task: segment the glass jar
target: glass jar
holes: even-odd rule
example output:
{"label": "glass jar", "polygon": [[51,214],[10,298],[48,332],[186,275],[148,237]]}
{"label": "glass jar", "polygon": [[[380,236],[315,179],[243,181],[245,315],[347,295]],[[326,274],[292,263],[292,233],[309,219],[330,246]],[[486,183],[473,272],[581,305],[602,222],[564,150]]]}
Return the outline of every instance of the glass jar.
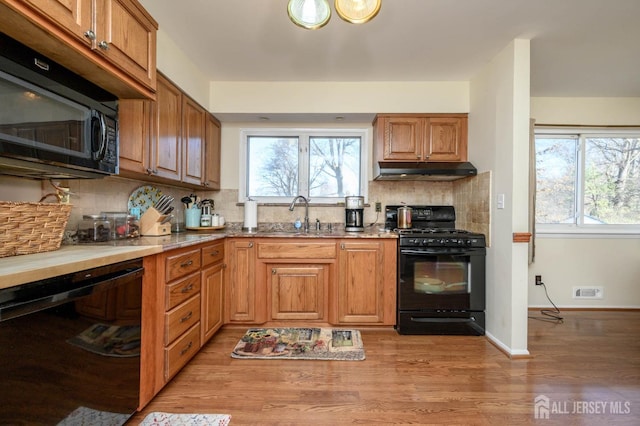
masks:
{"label": "glass jar", "polygon": [[136,215],[127,215],[127,227],[128,231],[127,236],[129,238],[136,238],[140,236],[139,229],[139,221]]}
{"label": "glass jar", "polygon": [[81,221],[79,222],[77,232],[77,238],[79,243],[88,243],[109,241],[110,235],[110,229],[111,229],[109,220],[104,215],[84,215]]}

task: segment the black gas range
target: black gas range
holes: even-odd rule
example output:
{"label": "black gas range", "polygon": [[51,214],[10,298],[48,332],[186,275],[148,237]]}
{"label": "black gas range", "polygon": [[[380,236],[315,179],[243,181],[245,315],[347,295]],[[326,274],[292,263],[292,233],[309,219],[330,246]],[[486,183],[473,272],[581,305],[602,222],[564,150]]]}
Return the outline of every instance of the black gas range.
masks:
{"label": "black gas range", "polygon": [[398,299],[396,329],[401,334],[453,334],[484,335],[485,313],[485,272],[486,240],[483,234],[457,229],[455,225],[455,210],[453,206],[432,206],[424,205],[406,206],[411,208],[411,228],[398,228],[398,205],[390,205],[385,207],[385,228],[399,233],[398,256]]}

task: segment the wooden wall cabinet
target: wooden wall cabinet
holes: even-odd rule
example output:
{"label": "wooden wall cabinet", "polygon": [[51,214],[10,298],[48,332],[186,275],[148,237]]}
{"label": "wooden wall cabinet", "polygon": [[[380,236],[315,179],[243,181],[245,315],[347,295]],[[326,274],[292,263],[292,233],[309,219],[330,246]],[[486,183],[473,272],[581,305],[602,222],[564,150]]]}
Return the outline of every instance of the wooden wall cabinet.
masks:
{"label": "wooden wall cabinet", "polygon": [[396,240],[380,239],[344,239],[339,242],[338,260],[339,264],[336,285],[332,292],[335,296],[332,300],[331,322],[335,324],[361,324],[394,325],[396,321],[396,261],[397,257]]}
{"label": "wooden wall cabinet", "polygon": [[120,174],[129,177],[198,189],[220,189],[220,122],[210,114],[162,74],[158,74],[157,83],[157,101],[120,100]]}
{"label": "wooden wall cabinet", "polygon": [[158,24],[136,0],[25,0],[0,0],[0,27],[10,36],[77,73],[121,98],[154,98],[156,85],[156,35]]}
{"label": "wooden wall cabinet", "polygon": [[373,123],[374,131],[374,149],[376,161],[421,162],[462,162],[467,161],[467,114],[379,114]]}

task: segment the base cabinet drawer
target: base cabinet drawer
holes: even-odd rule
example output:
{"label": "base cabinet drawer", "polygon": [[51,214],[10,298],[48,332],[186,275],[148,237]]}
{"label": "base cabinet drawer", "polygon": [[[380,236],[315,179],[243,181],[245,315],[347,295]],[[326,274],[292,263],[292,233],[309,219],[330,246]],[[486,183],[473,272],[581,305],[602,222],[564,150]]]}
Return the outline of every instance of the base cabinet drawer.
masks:
{"label": "base cabinet drawer", "polygon": [[197,295],[188,300],[170,311],[166,313],[165,326],[165,344],[168,345],[196,323],[200,322],[200,307],[201,303],[200,294]]}
{"label": "base cabinet drawer", "polygon": [[200,349],[200,322],[197,322],[182,336],[170,345],[165,348],[165,379],[168,380],[176,374]]}

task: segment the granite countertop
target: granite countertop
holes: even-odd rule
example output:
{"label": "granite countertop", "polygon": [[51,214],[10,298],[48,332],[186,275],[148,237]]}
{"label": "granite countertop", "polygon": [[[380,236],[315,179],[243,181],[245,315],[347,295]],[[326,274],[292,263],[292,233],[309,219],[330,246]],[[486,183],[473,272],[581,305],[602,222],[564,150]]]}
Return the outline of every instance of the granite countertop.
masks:
{"label": "granite countertop", "polygon": [[368,238],[398,238],[396,233],[369,227],[362,232],[346,232],[340,229],[329,232],[323,231],[317,232],[313,230],[307,233],[270,227],[260,229],[256,232],[243,232],[238,226],[218,231],[191,231],[156,237],[148,236],[132,239],[93,244],[63,244],[58,250],[49,252],[0,258],[0,289],[92,268],[151,255],[175,249],[231,237],[262,238]]}

